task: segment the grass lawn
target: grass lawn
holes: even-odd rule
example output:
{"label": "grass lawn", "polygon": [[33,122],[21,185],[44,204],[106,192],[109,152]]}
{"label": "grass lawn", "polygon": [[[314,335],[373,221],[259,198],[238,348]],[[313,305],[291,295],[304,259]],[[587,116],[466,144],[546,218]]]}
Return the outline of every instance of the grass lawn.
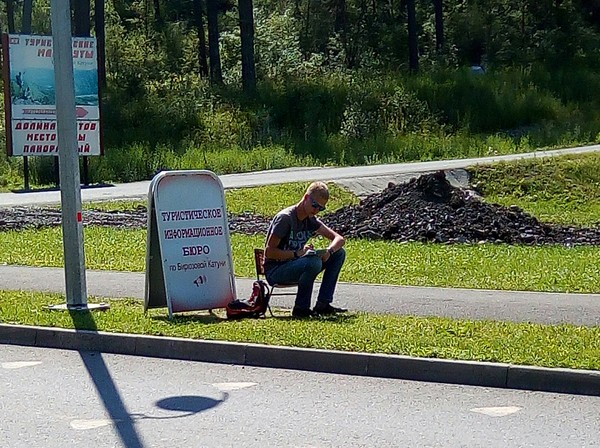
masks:
{"label": "grass lawn", "polygon": [[589,328],[570,325],[547,325],[482,321],[464,321],[441,318],[381,315],[358,313],[307,320],[290,319],[289,311],[275,310],[275,318],[228,321],[222,313],[211,315],[206,311],[176,315],[170,322],[164,310],[151,310],[145,315],[139,300],[110,300],[110,311],[74,314],[46,310],[46,306],[64,302],[64,298],[57,294],[0,291],[0,322],[53,327],[86,329],[102,331],[242,342],[361,352],[395,354],[423,357],[511,363],[515,364],[600,370],[600,327]]}

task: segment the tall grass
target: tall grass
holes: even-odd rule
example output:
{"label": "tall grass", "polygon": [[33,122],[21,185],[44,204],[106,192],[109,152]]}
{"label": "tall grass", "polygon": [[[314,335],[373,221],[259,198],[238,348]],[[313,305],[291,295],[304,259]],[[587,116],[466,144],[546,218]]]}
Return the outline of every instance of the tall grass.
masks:
{"label": "tall grass", "polygon": [[[301,165],[350,165],[444,159],[523,152],[537,148],[576,145],[598,142],[600,134],[600,102],[592,95],[585,95],[579,83],[600,84],[600,75],[580,66],[551,73],[534,66],[530,69],[509,69],[477,75],[467,70],[439,70],[414,74],[335,73],[306,80],[287,79],[274,83],[261,83],[253,96],[229,87],[214,88],[192,74],[139,83],[133,88],[116,83],[108,89],[104,116],[105,156],[91,158],[92,182],[119,182],[149,179],[158,169],[210,169],[220,174]],[[32,181],[42,183],[54,178],[52,163],[33,163]],[[7,175],[0,170],[0,189],[11,182],[1,179]]]}
{"label": "tall grass", "polygon": [[523,160],[518,163],[501,163],[490,166],[472,167],[472,182],[488,201],[496,202],[506,206],[517,205],[542,220],[570,225],[589,226],[600,226],[600,205],[596,199],[600,196],[600,154],[593,153],[585,155],[555,158]]}

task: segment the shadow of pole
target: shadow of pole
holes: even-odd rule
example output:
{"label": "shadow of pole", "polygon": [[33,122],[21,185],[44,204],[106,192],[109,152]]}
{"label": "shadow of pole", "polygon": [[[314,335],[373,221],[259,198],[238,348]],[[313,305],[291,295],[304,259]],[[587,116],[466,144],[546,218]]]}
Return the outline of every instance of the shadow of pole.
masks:
{"label": "shadow of pole", "polygon": [[[80,356],[109,415],[125,447],[130,448],[142,448],[143,444],[140,437],[136,431],[133,418],[127,410],[116,385],[104,360],[101,353],[79,351]],[[72,319],[76,330],[81,329],[85,329],[89,331],[98,331],[93,317],[89,310],[83,311],[68,310]]]}

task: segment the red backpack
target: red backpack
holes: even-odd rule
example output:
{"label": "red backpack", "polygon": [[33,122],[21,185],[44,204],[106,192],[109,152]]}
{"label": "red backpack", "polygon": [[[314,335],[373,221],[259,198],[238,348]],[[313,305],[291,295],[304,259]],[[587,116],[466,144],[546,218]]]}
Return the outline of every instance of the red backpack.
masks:
{"label": "red backpack", "polygon": [[228,303],[226,307],[227,319],[239,319],[247,317],[254,318],[264,318],[267,310],[273,315],[269,305],[270,294],[269,293],[269,288],[266,282],[262,280],[257,280],[253,282],[253,287],[251,295],[249,299],[236,299]]}

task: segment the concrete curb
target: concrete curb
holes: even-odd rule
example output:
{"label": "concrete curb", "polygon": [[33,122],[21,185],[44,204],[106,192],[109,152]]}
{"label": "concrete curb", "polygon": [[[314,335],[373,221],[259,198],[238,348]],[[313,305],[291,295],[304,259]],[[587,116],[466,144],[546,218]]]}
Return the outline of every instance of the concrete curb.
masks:
{"label": "concrete curb", "polygon": [[533,367],[494,363],[418,358],[394,355],[359,353],[240,343],[100,332],[42,327],[0,324],[0,343],[5,344],[92,351],[173,359],[299,370],[352,375],[505,388],[588,395],[600,396],[600,371]]}

